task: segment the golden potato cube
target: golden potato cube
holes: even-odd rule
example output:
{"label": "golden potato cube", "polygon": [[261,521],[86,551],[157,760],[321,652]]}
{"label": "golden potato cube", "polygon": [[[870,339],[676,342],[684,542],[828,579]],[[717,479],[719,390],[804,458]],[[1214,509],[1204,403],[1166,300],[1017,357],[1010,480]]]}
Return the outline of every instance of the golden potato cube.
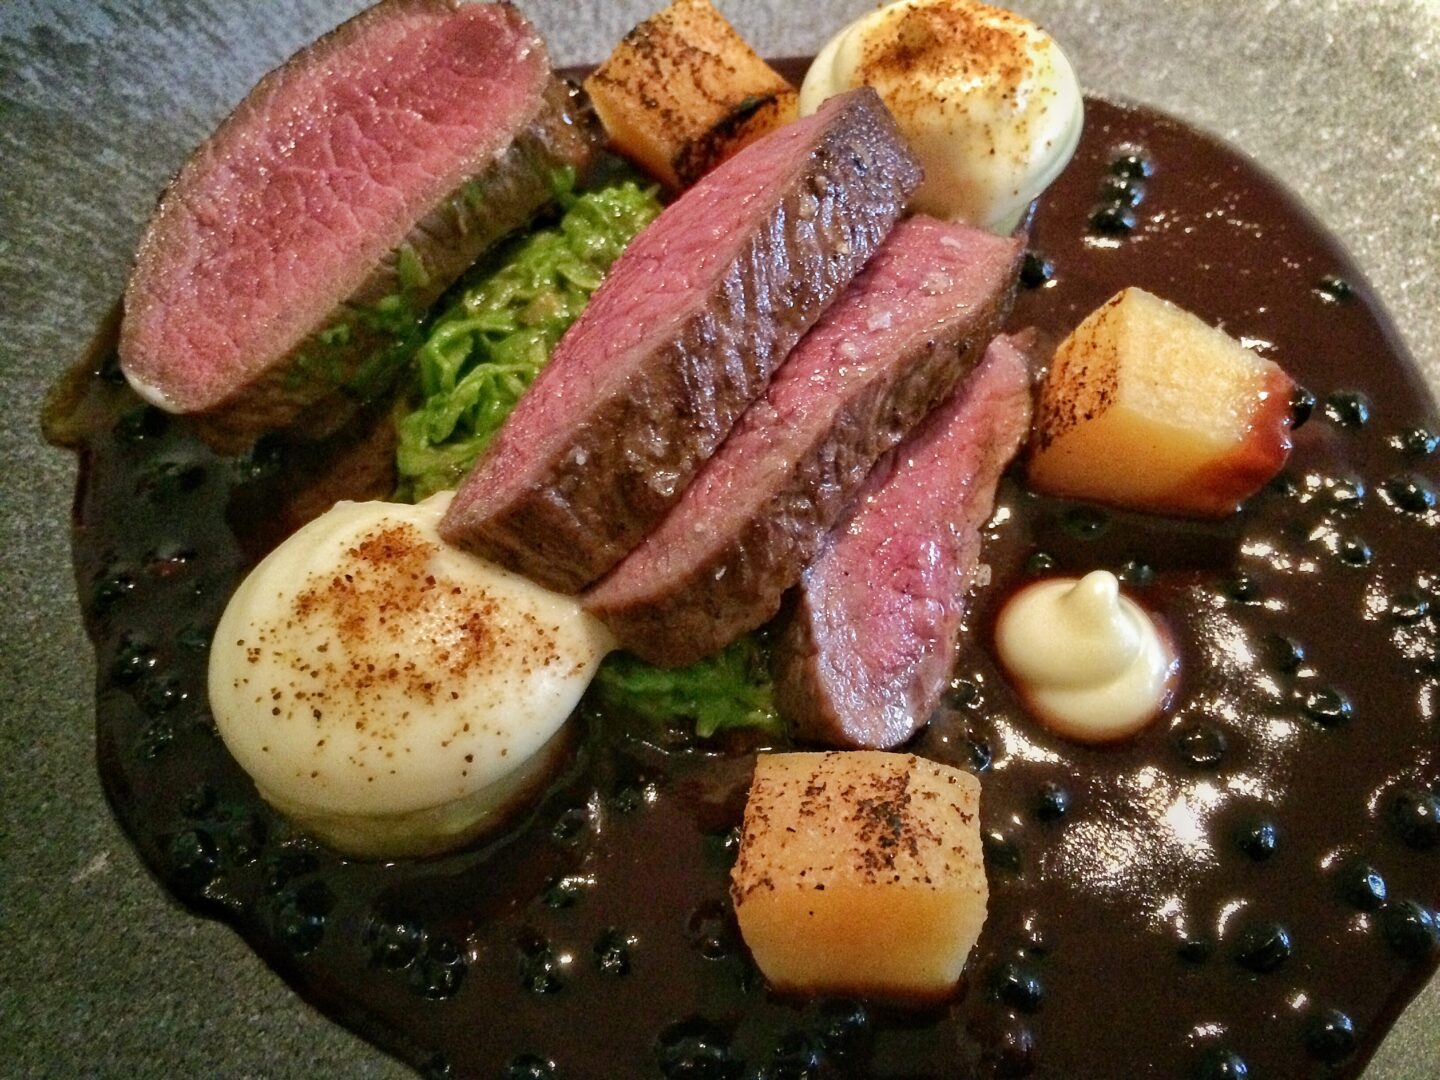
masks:
{"label": "golden potato cube", "polygon": [[1058,348],[1041,391],[1028,468],[1029,485],[1039,491],[1159,513],[1212,517],[1229,515],[1283,466],[1291,447],[1290,397],[1295,386],[1281,368],[1183,309],[1138,288],[1129,288],[1113,297],[1083,321]]}
{"label": "golden potato cube", "polygon": [[971,774],[916,756],[875,751],[764,754],[758,758],[746,808],[738,860],[732,872],[731,893],[740,929],[762,973],[775,989],[788,992],[854,994],[913,1001],[941,998],[953,990],[984,922],[988,892],[979,833],[979,783]]}
{"label": "golden potato cube", "polygon": [[762,60],[708,0],[679,0],[634,28],[584,84],[615,149],[672,189],[687,186],[754,139],[797,117],[798,92]]}

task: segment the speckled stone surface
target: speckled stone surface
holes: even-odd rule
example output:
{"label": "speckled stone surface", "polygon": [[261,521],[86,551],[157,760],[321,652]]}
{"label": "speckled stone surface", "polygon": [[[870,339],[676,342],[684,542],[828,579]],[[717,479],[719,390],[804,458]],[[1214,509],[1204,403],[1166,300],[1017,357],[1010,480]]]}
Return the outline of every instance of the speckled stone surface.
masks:
{"label": "speckled stone surface", "polygon": [[[360,7],[354,0],[289,0],[283,5],[234,0],[0,0],[0,395],[11,417],[0,429],[4,492],[0,502],[0,593],[4,624],[0,651],[0,1074],[20,1076],[403,1076],[406,1071],[303,1005],[226,929],[178,910],[141,868],[107,811],[93,767],[92,660],[80,626],[69,570],[68,509],[74,476],[71,457],[43,446],[35,423],[42,394],[122,286],[130,252],[159,186],[187,152],[262,73],[307,40]],[[1285,179],[1358,256],[1434,387],[1440,387],[1440,7],[1438,0],[1179,0],[1024,0],[1016,6],[1056,32],[1090,90],[1148,102],[1226,137]],[[595,59],[660,0],[521,0],[544,31],[560,64]],[[863,1],[721,0],[721,6],[763,51],[779,55],[813,51],[836,25],[871,6]],[[1440,986],[1432,985],[1389,1040],[1367,1075],[1376,1080],[1440,1077]]]}

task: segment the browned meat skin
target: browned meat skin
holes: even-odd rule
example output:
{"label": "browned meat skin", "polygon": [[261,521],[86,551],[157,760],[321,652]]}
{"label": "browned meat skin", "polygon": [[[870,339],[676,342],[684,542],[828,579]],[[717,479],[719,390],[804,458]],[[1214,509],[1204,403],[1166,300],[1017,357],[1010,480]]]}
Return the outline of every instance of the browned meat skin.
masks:
{"label": "browned meat skin", "polygon": [[992,342],[983,363],[911,437],[875,467],[847,519],[828,536],[824,550],[803,575],[792,618],[781,637],[775,659],[777,707],[799,737],[838,747],[884,749],[899,746],[924,726],[937,704],[953,665],[968,592],[979,562],[982,527],[992,514],[996,484],[1028,432],[1032,407],[1030,372],[1024,354],[1011,338]]}
{"label": "browned meat skin", "polygon": [[[612,568],[655,526],[750,403],[763,392],[773,372],[889,233],[922,174],[875,92],[865,89],[832,99],[821,111],[752,144],[692,188],[632,243],[460,490],[441,528],[446,540],[563,592],[578,592]],[[720,236],[717,221],[738,220]]]}
{"label": "browned meat skin", "polygon": [[[243,450],[262,432],[291,427],[321,437],[352,415],[355,397],[376,389],[345,386],[389,338],[356,313],[392,296],[416,312],[425,310],[476,258],[550,202],[557,167],[587,168],[601,143],[598,126],[575,88],[551,76],[544,47],[532,25],[510,4],[456,4],[443,0],[388,0],[359,14],[267,75],[187,162],[162,197],[139,248],[126,297],[120,344],[121,367],[142,395],[168,410],[197,416],[200,433],[222,453]],[[472,98],[487,89],[505,100],[488,102]]]}
{"label": "browned meat skin", "polygon": [[897,227],[865,269],[781,367],[764,398],[751,408],[656,530],[586,597],[586,607],[606,621],[626,648],[653,663],[675,667],[694,662],[770,619],[882,453],[900,443],[978,361],[1010,309],[1021,248],[1019,241],[927,218],[913,218]]}
{"label": "browned meat skin", "polygon": [[[496,162],[430,211],[357,291],[317,330],[317,334],[343,320],[347,308],[369,305],[400,292],[399,253],[409,247],[424,268],[428,283],[410,291],[408,302],[419,311],[428,308],[470,266],[501,239],[523,226],[552,201],[554,172],[564,166],[583,172],[595,157],[601,138],[595,118],[573,85],[552,77],[539,114]],[[197,416],[201,436],[221,453],[244,450],[262,433],[291,426],[313,437],[329,435],[350,418],[361,401],[342,385],[386,338],[351,320],[352,331],[343,354],[326,353],[330,367],[322,373],[306,373],[294,365],[294,359],[324,347],[313,334],[257,382],[242,388],[225,404]]]}

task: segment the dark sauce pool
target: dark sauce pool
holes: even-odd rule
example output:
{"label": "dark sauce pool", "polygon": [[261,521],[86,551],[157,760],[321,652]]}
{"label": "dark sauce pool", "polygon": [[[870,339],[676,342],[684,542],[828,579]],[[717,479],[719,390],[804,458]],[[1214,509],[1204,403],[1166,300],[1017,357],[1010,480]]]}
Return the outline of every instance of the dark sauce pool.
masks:
{"label": "dark sauce pool", "polygon": [[[1092,100],[1080,153],[1037,210],[1027,283],[1012,321],[1054,342],[1121,286],[1140,285],[1182,304],[1281,361],[1319,400],[1284,474],[1233,520],[1213,526],[1109,512],[1034,496],[1007,480],[985,550],[997,583],[979,594],[952,693],[913,749],[981,774],[991,913],[953,1003],[913,1013],[855,1001],[786,1001],[767,993],[737,934],[726,889],[752,759],[663,736],[642,738],[625,718],[586,712],[577,758],[531,813],[488,846],[425,862],[349,863],[295,833],[263,804],[217,738],[205,701],[206,643],[230,593],[247,567],[302,518],[309,476],[331,474],[329,498],[383,493],[383,475],[347,480],[345,448],[274,448],[240,461],[212,457],[184,428],[128,396],[109,357],[71,391],[82,423],[73,556],[88,628],[98,650],[98,763],[113,808],[146,863],[184,905],[227,921],[308,1001],[383,1048],[437,1076],[664,1077],[1243,1076],[1353,1076],[1437,965],[1439,892],[1440,512],[1434,505],[1440,420],[1405,349],[1347,256],[1271,179],[1221,145],[1157,114]],[[1007,590],[1037,574],[1113,568],[1178,631],[1185,671],[1174,711],[1131,742],[1101,750],[1064,743],[1027,718],[988,651],[989,627]]]}

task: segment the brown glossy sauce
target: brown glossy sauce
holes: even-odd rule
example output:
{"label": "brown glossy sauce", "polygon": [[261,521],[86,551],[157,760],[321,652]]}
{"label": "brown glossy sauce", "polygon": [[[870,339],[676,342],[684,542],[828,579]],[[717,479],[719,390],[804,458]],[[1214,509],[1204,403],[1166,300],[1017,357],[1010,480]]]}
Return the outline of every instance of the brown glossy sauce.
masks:
{"label": "brown glossy sauce", "polygon": [[[432,1072],[455,1076],[672,1077],[1194,1076],[1235,1052],[1256,1076],[1355,1076],[1399,1011],[1435,969],[1437,952],[1413,908],[1440,905],[1440,856],[1422,806],[1396,797],[1438,790],[1436,609],[1440,604],[1440,512],[1403,510],[1386,482],[1405,473],[1437,480],[1437,456],[1397,448],[1392,437],[1440,422],[1406,350],[1346,255],[1270,178],[1218,143],[1153,113],[1091,101],[1080,153],[1036,212],[1033,245],[1053,263],[1053,281],[1022,293],[1013,321],[1054,342],[1120,287],[1139,284],[1264,347],[1321,399],[1280,481],[1229,522],[1209,525],[1092,510],[1030,495],[1007,479],[986,551],[996,584],[978,594],[955,690],[913,749],[980,773],[991,890],[990,915],[954,1002],[916,1012],[843,1002],[794,1002],[768,994],[737,937],[726,884],[751,761],[667,739],[640,740],[623,717],[586,714],[577,760],[529,815],[488,846],[442,858],[389,865],[346,862],[292,832],[264,806],[216,737],[205,705],[205,643],[242,572],[289,527],[284,498],[307,468],[291,456],[227,462],[127,396],[109,363],[86,391],[88,415],[124,415],[85,442],[75,508],[75,568],[99,667],[97,710],[99,767],[115,812],[145,861],[185,904],[228,921],[309,1002],[387,1050]],[[1138,597],[1175,627],[1185,665],[1174,711],[1134,740],[1106,749],[1067,744],[1027,717],[993,660],[988,630],[1006,591],[1049,564],[1062,573],[1123,567]],[[1129,236],[1098,244],[1087,222],[1118,146],[1141,146],[1154,167]],[[1350,429],[1325,417],[1327,396],[1354,387],[1368,396],[1369,423]],[[1323,1038],[1322,1013],[1335,1008],[1353,1022],[1354,1048]],[[1383,878],[1386,899],[1366,898],[1361,862]],[[1330,275],[1354,287],[1339,300],[1316,289]]]}

